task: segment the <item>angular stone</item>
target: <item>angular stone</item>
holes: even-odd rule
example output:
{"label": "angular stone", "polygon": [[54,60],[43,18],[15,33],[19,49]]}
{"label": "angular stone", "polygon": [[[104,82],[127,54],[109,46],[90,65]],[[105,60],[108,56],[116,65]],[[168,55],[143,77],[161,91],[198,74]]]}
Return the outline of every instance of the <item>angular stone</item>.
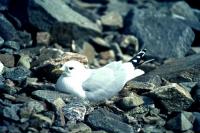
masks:
{"label": "angular stone", "polygon": [[4,40],[0,35],[0,47],[4,44]]}
{"label": "angular stone", "polygon": [[31,66],[30,61],[31,63],[31,58],[27,55],[22,54],[21,53],[20,58],[17,64],[18,66],[22,66],[28,69],[30,69]]}
{"label": "angular stone", "polygon": [[13,40],[17,38],[17,32],[14,27],[4,16],[5,15],[0,14],[0,35],[5,41],[9,40]]}
{"label": "angular stone", "polygon": [[40,54],[38,58],[38,59],[33,62],[32,61],[32,66],[39,66],[44,64],[44,62],[50,60],[50,59],[61,58],[63,54],[63,51],[55,48],[43,48],[42,50],[41,48]]}
{"label": "angular stone", "polygon": [[153,76],[158,75],[162,78],[164,78],[172,82],[196,82],[200,81],[200,61],[199,63],[200,58],[200,54],[195,54],[190,56],[178,59],[177,59],[174,61],[164,64],[148,73],[137,78],[136,79],[140,81],[146,81],[150,80]]}
{"label": "angular stone", "polygon": [[188,92],[192,92],[191,91],[197,84],[197,82],[181,82],[183,83],[179,83],[179,85],[186,89]]}
{"label": "angular stone", "polygon": [[48,46],[50,43],[51,39],[51,35],[47,32],[37,32],[36,39],[37,45],[43,45]]}
{"label": "angular stone", "polygon": [[194,126],[193,129],[195,132],[200,132],[200,113],[198,112],[194,112],[193,115],[195,116],[195,120],[193,126]]}
{"label": "angular stone", "polygon": [[0,61],[5,65],[3,66],[10,67],[14,67],[15,63],[15,59],[13,55],[7,54],[0,54]]}
{"label": "angular stone", "polygon": [[[53,120],[50,118],[44,115],[40,114],[33,114],[33,116],[32,116],[34,119],[34,123],[35,123],[39,125],[37,126],[41,127],[45,125],[46,127],[47,125],[47,127],[52,125],[53,124]],[[32,124],[34,125],[36,124]]]}
{"label": "angular stone", "polygon": [[96,49],[101,50],[101,49],[105,50],[109,50],[111,47],[108,42],[106,42],[103,38],[97,37],[95,37],[91,39],[90,42]]}
{"label": "angular stone", "polygon": [[154,99],[159,101],[166,110],[171,111],[180,111],[188,109],[194,101],[191,96],[189,92],[187,91],[182,87],[175,83],[173,83],[168,85],[160,87],[159,87],[155,89],[149,93],[150,95],[148,96],[152,96]]}
{"label": "angular stone", "polygon": [[70,103],[63,107],[63,111],[64,115],[67,119],[71,121],[77,121],[75,120],[82,121],[83,121],[85,117],[86,113],[86,106],[81,102],[83,101],[78,100],[80,101],[76,102],[71,101]]}
{"label": "angular stone", "polygon": [[21,118],[22,119],[19,121],[24,122],[28,120],[29,120],[29,119],[32,114],[39,113],[46,110],[45,109],[45,108],[43,104],[35,100],[31,100],[33,101],[30,101],[24,104],[22,108],[20,108],[20,113],[19,113]]}
{"label": "angular stone", "polygon": [[[59,22],[72,23],[73,23],[80,26],[81,27],[85,28],[98,32],[100,32],[100,30],[97,25],[96,25],[86,18],[74,11],[62,1],[60,0],[53,2],[51,2],[47,0],[42,1],[36,0],[32,0],[34,1],[30,1],[28,7],[28,12],[30,16],[29,21],[35,26],[41,29],[50,29],[47,27],[51,27],[51,25],[57,21]],[[35,19],[39,17],[41,17],[44,19]],[[48,23],[44,20],[47,19],[48,19]],[[66,12],[66,14],[63,14],[63,12]]]}
{"label": "angular stone", "polygon": [[84,42],[83,47],[83,48],[80,53],[86,56],[88,60],[89,65],[90,64],[93,64],[95,59],[96,53],[95,49],[94,48],[90,43],[86,42]]}
{"label": "angular stone", "polygon": [[20,50],[20,44],[18,42],[14,41],[6,41],[3,46],[3,47],[12,49],[16,51]]}
{"label": "angular stone", "polygon": [[121,108],[124,109],[130,109],[140,105],[144,104],[144,102],[142,98],[143,97],[141,97],[138,95],[134,93],[131,93],[129,96],[125,97],[122,98],[119,102]]}
{"label": "angular stone", "polygon": [[173,17],[177,18],[181,20],[191,27],[197,30],[200,30],[200,23],[198,19],[198,18],[193,11],[193,9],[184,1],[179,1],[174,3],[173,3],[172,7],[170,9],[171,12]]}
{"label": "angular stone", "polygon": [[113,11],[117,12],[124,17],[128,14],[128,12],[132,9],[134,5],[131,4],[124,1],[122,1],[110,0],[110,1],[107,5],[107,11]]}
{"label": "angular stone", "polygon": [[5,81],[4,77],[0,74],[0,89],[3,85],[4,87],[4,81]]}
{"label": "angular stone", "polygon": [[4,76],[4,78],[9,79],[13,81],[19,82],[20,83],[25,80],[29,75],[30,77],[31,71],[24,67],[18,66],[20,67],[11,68],[5,71]]}
{"label": "angular stone", "polygon": [[64,93],[56,92],[58,91],[43,90],[38,90],[33,92],[32,91],[32,95],[37,97],[38,99],[43,100],[48,102],[52,105],[54,106],[55,105],[54,103],[56,99],[60,97],[61,98],[65,101],[67,100],[67,102],[70,98],[70,96]]}
{"label": "angular stone", "polygon": [[18,121],[20,119],[18,115],[17,116],[17,112],[18,112],[20,108],[19,105],[13,105],[9,107],[5,107],[3,110],[3,116],[9,119],[11,119],[15,121]]}
{"label": "angular stone", "polygon": [[125,90],[129,90],[133,91],[137,93],[146,92],[153,90],[155,87],[155,85],[151,83],[147,82],[140,82],[132,80],[128,82],[125,87]]}
{"label": "angular stone", "polygon": [[33,43],[32,39],[31,34],[25,31],[17,31],[17,33],[20,39],[16,41],[19,42],[21,48],[25,48],[33,46],[32,45],[32,41]]}
{"label": "angular stone", "polygon": [[98,110],[94,110],[91,114],[90,113],[87,119],[88,124],[95,129],[102,130],[104,130],[108,132],[116,132],[125,133],[129,133],[133,132],[133,128],[129,125],[123,122],[121,118],[117,115],[113,113],[106,111],[108,110],[100,109],[96,109]]}
{"label": "angular stone", "polygon": [[103,26],[104,26],[105,29],[119,29],[123,27],[123,21],[122,17],[119,13],[115,12],[108,12],[100,18],[101,21]]}
{"label": "angular stone", "polygon": [[125,48],[125,49],[129,47],[129,46],[133,46],[135,51],[139,51],[139,42],[137,38],[133,35],[123,35],[121,36],[120,36],[118,40],[119,40],[120,47]]}
{"label": "angular stone", "polygon": [[92,133],[92,131],[90,127],[83,123],[78,123],[74,124],[68,125],[69,131],[71,133],[80,133],[78,132],[83,133]]}
{"label": "angular stone", "polygon": [[167,126],[168,129],[178,131],[186,131],[193,128],[193,126],[191,122],[187,119],[183,113],[179,113],[178,115],[168,121],[166,126]]}
{"label": "angular stone", "polygon": [[40,63],[42,65],[36,68],[36,72],[35,74],[39,76],[37,77],[45,77],[49,80],[55,82],[56,82],[56,81],[60,75],[60,73],[57,73],[55,70],[59,68],[66,62],[70,60],[76,60],[84,64],[87,64],[88,62],[88,60],[86,56],[80,54],[69,52],[65,52],[61,54],[60,53],[59,57],[52,59],[48,59],[50,58],[45,55],[44,56],[46,60]]}
{"label": "angular stone", "polygon": [[37,0],[33,0],[28,2],[28,11],[29,19],[30,23],[39,29],[45,31],[50,31],[51,27],[53,26],[52,32],[51,32],[54,39],[59,43],[65,45],[68,43],[71,43],[72,40],[77,40],[85,38],[87,38],[91,35],[99,34],[101,31],[99,27],[94,23],[88,19],[72,9],[61,0],[53,1],[44,0],[44,1]]}
{"label": "angular stone", "polygon": [[[195,35],[191,28],[180,21],[181,20],[170,18],[172,17],[167,17],[161,13],[154,11],[150,10],[144,10],[138,9],[131,12],[135,15],[134,16],[131,21],[132,23],[127,29],[126,33],[130,34],[134,34],[143,44],[143,46],[141,47],[148,49],[147,55],[153,56],[159,58],[179,57],[177,58],[183,57],[188,53],[194,39]],[[173,44],[176,43],[176,45]]]}

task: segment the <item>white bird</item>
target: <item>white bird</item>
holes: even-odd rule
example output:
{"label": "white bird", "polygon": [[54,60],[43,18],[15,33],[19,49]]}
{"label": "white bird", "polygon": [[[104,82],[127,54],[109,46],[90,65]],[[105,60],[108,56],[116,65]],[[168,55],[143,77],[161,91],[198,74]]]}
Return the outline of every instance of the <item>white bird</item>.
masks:
{"label": "white bird", "polygon": [[145,49],[141,51],[135,56],[129,62],[123,63],[120,61],[115,61],[108,64],[103,67],[95,69],[88,69],[81,63],[77,61],[73,60],[68,61],[61,67],[62,73],[56,83],[56,89],[60,91],[72,94],[81,98],[90,100],[91,101],[102,101],[110,98],[118,93],[123,88],[127,81],[128,81],[145,73],[142,69],[137,69],[137,66],[141,64],[140,62],[144,55],[146,51]]}

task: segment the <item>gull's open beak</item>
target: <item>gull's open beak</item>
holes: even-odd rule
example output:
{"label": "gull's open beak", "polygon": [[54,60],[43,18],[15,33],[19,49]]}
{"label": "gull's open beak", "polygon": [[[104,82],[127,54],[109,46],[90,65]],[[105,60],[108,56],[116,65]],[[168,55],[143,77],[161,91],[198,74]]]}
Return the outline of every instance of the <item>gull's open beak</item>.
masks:
{"label": "gull's open beak", "polygon": [[52,70],[52,73],[59,74],[60,75],[65,71],[61,68],[56,68]]}

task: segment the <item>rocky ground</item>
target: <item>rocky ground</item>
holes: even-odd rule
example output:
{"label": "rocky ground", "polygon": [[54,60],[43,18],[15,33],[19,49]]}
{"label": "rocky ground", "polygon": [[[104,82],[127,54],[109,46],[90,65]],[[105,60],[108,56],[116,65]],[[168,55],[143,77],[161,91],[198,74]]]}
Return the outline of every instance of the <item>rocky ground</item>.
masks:
{"label": "rocky ground", "polygon": [[[167,133],[180,132],[189,133],[200,132],[200,31],[200,13],[198,1],[192,0],[183,1],[171,0],[91,0],[23,0],[18,1],[12,0],[0,0],[0,109],[0,133],[22,133],[26,132],[31,133],[37,132],[44,133],[76,133],[80,132],[89,133],[132,133],[136,132],[143,133]],[[127,61],[138,51],[143,48],[147,48],[147,54],[146,59],[156,59],[140,67],[146,72],[146,74],[128,82],[119,94],[106,102],[96,103],[85,101],[61,92],[55,91],[55,83],[59,75],[53,70],[59,67],[66,61],[73,59],[77,60],[85,64],[89,64],[91,68],[97,68],[115,60],[120,60]]]}

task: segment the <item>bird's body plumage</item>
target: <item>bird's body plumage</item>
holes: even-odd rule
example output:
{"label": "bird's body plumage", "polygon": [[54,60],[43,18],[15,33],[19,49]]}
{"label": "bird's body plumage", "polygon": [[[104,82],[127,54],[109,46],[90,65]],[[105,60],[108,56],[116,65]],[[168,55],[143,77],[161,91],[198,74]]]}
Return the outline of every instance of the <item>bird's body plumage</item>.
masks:
{"label": "bird's body plumage", "polygon": [[[72,68],[72,66],[74,70],[71,70],[70,74],[66,75],[61,75],[56,84],[57,91],[58,90],[64,92],[70,93],[82,98],[91,100],[92,101],[100,101],[108,99],[117,94],[123,88],[127,81],[128,81],[134,78],[143,74],[144,74],[144,70],[137,69],[134,67],[132,62],[123,63],[120,61],[115,61],[108,64],[103,67],[96,69],[88,69],[84,68],[82,64],[76,61],[69,61],[62,67],[68,68]],[[79,69],[79,65],[81,66]]]}

